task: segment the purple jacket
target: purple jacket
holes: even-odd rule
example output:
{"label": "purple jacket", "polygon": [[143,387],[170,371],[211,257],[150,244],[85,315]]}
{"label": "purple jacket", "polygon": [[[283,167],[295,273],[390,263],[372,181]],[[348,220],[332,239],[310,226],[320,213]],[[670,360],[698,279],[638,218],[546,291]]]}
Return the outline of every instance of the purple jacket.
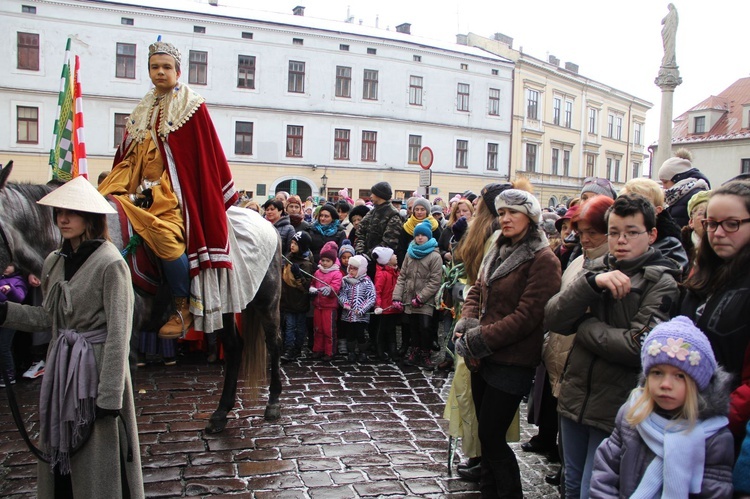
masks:
{"label": "purple jacket", "polygon": [[[636,428],[628,423],[625,419],[628,403],[620,408],[616,418],[614,431],[597,449],[590,485],[589,497],[593,499],[600,498],[628,498],[634,493],[654,455],[642,439]],[[691,494],[689,498],[724,498],[731,499],[733,494],[732,471],[734,460],[734,441],[731,432],[727,426],[706,440],[704,472],[701,494]],[[729,376],[722,370],[720,375],[715,375],[710,386],[700,396],[705,399],[699,419],[703,420],[713,416],[726,415],[728,411],[728,390],[726,386]],[[681,465],[678,463],[665,463],[665,467]]]}
{"label": "purple jacket", "polygon": [[7,285],[10,286],[10,290],[6,293],[0,292],[0,302],[4,302],[8,301],[16,303],[21,303],[25,300],[28,290],[28,284],[25,278],[19,273],[14,273],[9,276],[0,277],[0,288]]}

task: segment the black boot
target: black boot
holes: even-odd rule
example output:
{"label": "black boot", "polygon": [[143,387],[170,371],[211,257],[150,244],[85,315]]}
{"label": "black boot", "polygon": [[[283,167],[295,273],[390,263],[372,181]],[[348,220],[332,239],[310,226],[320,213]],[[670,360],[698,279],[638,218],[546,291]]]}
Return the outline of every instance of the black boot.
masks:
{"label": "black boot", "polygon": [[479,483],[481,476],[481,457],[476,457],[468,460],[466,464],[460,464],[457,468],[457,472],[460,477],[466,481],[474,483]]}
{"label": "black boot", "polygon": [[482,460],[481,469],[480,489],[482,498],[515,499],[523,499],[523,492],[520,475],[520,471],[515,455],[504,459],[494,460],[490,460],[486,458]]}

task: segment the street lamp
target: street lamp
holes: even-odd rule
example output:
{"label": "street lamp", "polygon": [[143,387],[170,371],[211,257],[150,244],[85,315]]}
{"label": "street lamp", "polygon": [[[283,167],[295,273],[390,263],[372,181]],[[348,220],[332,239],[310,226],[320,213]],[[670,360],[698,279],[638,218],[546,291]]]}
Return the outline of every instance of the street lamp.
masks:
{"label": "street lamp", "polygon": [[326,176],[325,172],[321,178],[322,189],[321,187],[321,196],[325,198],[327,201],[327,191],[326,191],[328,179],[327,174]]}

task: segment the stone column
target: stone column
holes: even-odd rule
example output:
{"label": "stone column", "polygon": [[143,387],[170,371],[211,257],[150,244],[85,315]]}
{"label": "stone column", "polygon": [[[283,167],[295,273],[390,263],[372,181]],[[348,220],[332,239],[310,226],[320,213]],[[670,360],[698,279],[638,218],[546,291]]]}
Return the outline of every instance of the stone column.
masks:
{"label": "stone column", "polygon": [[651,177],[657,180],[658,169],[672,154],[672,132],[673,98],[674,90],[682,81],[676,61],[676,34],[678,22],[678,14],[675,6],[671,2],[668,6],[669,12],[661,22],[662,26],[662,36],[664,48],[664,54],[657,78],[654,83],[661,88],[662,94],[658,146],[655,158],[651,158]]}

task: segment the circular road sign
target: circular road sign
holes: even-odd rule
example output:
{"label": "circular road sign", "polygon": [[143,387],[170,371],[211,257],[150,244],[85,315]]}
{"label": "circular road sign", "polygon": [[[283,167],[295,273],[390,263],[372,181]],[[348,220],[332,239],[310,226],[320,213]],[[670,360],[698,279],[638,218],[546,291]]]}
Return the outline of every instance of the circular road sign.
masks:
{"label": "circular road sign", "polygon": [[419,156],[418,156],[420,167],[426,170],[430,169],[430,168],[433,163],[434,158],[433,151],[428,147],[423,147],[419,152]]}

